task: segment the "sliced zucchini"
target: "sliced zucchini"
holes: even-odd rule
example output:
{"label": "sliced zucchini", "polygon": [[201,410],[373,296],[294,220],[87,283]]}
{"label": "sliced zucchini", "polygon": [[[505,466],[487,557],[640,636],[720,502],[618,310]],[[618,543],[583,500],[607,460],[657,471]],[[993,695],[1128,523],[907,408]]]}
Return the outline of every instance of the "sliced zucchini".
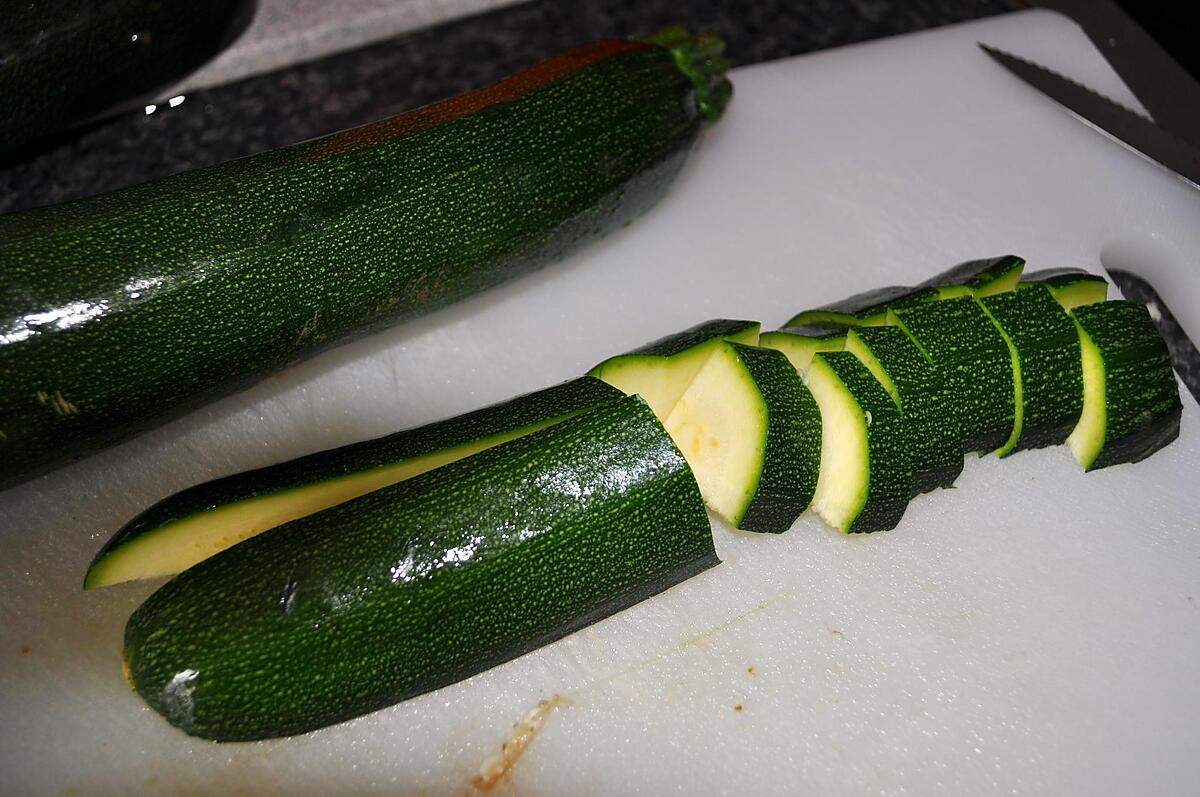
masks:
{"label": "sliced zucchini", "polygon": [[1108,281],[1102,276],[1077,268],[1052,268],[1029,273],[1023,277],[1022,282],[1037,282],[1045,285],[1064,310],[1070,310],[1076,307],[1106,301],[1108,293]]}
{"label": "sliced zucchini", "polygon": [[1004,255],[998,257],[969,261],[959,264],[921,283],[919,287],[932,287],[938,289],[941,298],[953,298],[970,294],[981,297],[992,295],[1014,289],[1019,281],[1025,265],[1025,260],[1014,255]]}
{"label": "sliced zucchini", "polygon": [[841,351],[844,347],[846,338],[845,329],[838,329],[815,327],[789,327],[782,330],[765,333],[760,336],[759,346],[775,349],[782,352],[797,370],[805,370],[808,366],[816,352]]}
{"label": "sliced zucchini", "polygon": [[886,324],[886,313],[889,306],[907,306],[939,299],[938,289],[925,287],[890,286],[861,293],[821,307],[800,312],[787,321],[783,328],[806,327],[819,327],[840,329],[849,326],[878,326]]}
{"label": "sliced zucchini", "polygon": [[273,528],[533,432],[588,410],[621,399],[621,392],[597,379],[585,377],[440,422],[202,483],[161,500],[121,528],[98,553],[85,575],[84,588],[102,587],[129,580],[177,574],[235,544]]}
{"label": "sliced zucchini", "polygon": [[781,352],[726,342],[715,349],[663,423],[691,466],[708,507],[734,527],[752,531],[780,533],[787,530],[812,500],[820,465],[821,447],[821,416],[814,400],[793,366]]}
{"label": "sliced zucchini", "polygon": [[678,333],[667,336],[626,353],[612,357],[595,366],[588,373],[631,395],[637,394],[643,397],[661,420],[665,418],[714,350],[726,340],[749,345],[757,345],[760,328],[760,322],[743,320],[712,319]]}
{"label": "sliced zucchini", "polygon": [[805,375],[807,384],[820,409],[822,428],[820,471],[812,507],[829,526],[846,533],[869,532],[894,528],[902,517],[912,493],[913,482],[908,432],[901,413],[892,398],[863,364],[850,352],[816,353]]}
{"label": "sliced zucchini", "polygon": [[985,310],[1002,331],[1013,359],[1015,414],[1013,432],[997,453],[1002,457],[1016,451],[1062,444],[1076,426],[1082,409],[1083,391],[1080,361],[1079,337],[1071,320],[1062,309],[1044,283],[1025,283],[1014,290],[980,299]]}
{"label": "sliced zucchini", "polygon": [[942,375],[903,331],[894,327],[867,327],[848,330],[845,349],[861,361],[889,394],[903,415],[910,437],[914,495],[953,485],[964,466],[964,449],[953,398]]}
{"label": "sliced zucchini", "polygon": [[1078,424],[1067,441],[1078,463],[1089,471],[1114,465],[1141,461],[1178,438],[1182,408],[1169,353],[1146,308],[1136,303],[1118,300],[1077,307],[1071,311],[1081,343],[1083,382],[1083,411]]}
{"label": "sliced zucchini", "polygon": [[1015,401],[1012,357],[1003,335],[973,296],[965,296],[889,311],[889,320],[907,333],[942,374],[954,398],[965,451],[990,452],[1005,444],[1012,432],[1015,419]]}

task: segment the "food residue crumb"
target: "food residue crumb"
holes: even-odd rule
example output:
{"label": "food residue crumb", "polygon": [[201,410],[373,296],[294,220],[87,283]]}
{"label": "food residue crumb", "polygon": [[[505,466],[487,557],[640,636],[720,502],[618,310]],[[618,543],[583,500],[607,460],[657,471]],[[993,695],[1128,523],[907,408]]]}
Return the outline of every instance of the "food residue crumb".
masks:
{"label": "food residue crumb", "polygon": [[32,649],[30,645],[26,644],[22,644],[19,649],[21,655],[25,655],[29,653]]}
{"label": "food residue crumb", "polygon": [[571,704],[569,700],[558,694],[547,700],[540,700],[533,710],[522,720],[515,724],[508,740],[502,743],[500,753],[490,757],[483,762],[477,775],[470,782],[477,790],[484,792],[490,791],[501,780],[506,777],[545,723],[550,713],[558,706]]}
{"label": "food residue crumb", "polygon": [[733,707],[736,712],[740,712],[743,710],[743,706],[741,704],[737,704]]}
{"label": "food residue crumb", "polygon": [[755,668],[752,666],[748,666],[747,669],[747,673],[752,674],[756,673],[755,672]]}

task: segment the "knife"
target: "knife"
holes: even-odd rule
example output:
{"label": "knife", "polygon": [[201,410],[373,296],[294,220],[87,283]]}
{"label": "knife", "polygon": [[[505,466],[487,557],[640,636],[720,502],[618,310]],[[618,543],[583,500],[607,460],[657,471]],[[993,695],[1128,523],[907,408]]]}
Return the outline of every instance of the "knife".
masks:
{"label": "knife", "polygon": [[1147,118],[1070,79],[1039,65],[998,49],[979,43],[980,47],[994,60],[1023,81],[1059,104],[1086,124],[1136,153],[1172,171],[1195,187],[1200,188],[1200,148],[1167,132]]}

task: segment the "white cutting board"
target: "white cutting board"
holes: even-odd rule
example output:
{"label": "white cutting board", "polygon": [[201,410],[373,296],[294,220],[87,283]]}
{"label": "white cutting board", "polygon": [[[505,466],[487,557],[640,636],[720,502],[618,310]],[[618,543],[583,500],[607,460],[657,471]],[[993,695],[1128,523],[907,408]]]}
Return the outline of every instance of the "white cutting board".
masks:
{"label": "white cutting board", "polygon": [[974,47],[980,39],[1062,69],[1118,99],[1133,101],[1077,26],[1049,12],[1031,12],[737,71],[735,100],[664,202],[636,224],[568,262],[432,317],[338,350],[119,448],[3,494],[0,503],[0,791],[16,794],[467,794],[472,777],[541,698],[563,697],[497,794],[1161,794],[1194,791],[1200,772],[1200,412],[1187,398],[1181,440],[1145,463],[1082,475],[1064,448],[1022,454],[1008,461],[972,458],[957,488],[918,498],[894,532],[845,539],[806,515],[784,536],[742,534],[713,525],[723,565],[595,626],[464,682],[335,728],[288,740],[222,746],[186,737],[144,706],[121,680],[119,654],[124,620],[155,585],[133,585],[84,594],[78,586],[93,551],[128,518],[156,499],[204,479],[446,416],[574,376],[604,356],[712,316],[759,318],[775,326],[795,311],[871,287],[917,280],[962,259],[1013,251],[1035,268],[1068,265],[1099,269],[1101,258],[1136,255],[1195,334],[1200,297],[1194,253],[1200,252],[1200,194],[1097,134],[999,69]]}

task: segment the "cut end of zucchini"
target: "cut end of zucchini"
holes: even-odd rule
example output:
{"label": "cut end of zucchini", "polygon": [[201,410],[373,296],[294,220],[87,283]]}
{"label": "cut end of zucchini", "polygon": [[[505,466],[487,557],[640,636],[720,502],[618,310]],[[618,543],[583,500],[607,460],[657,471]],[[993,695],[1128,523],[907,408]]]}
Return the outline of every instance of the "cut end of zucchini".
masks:
{"label": "cut end of zucchini", "polygon": [[841,351],[845,347],[846,335],[843,330],[824,329],[813,327],[791,327],[782,330],[764,333],[759,342],[760,346],[777,350],[783,353],[795,368],[802,371],[808,368],[815,354],[819,352]]}
{"label": "cut end of zucchini", "polygon": [[1068,311],[1077,307],[1106,301],[1108,297],[1108,281],[1102,276],[1077,268],[1066,267],[1040,270],[1025,275],[1022,281],[1044,284],[1063,309]]}
{"label": "cut end of zucchini", "polygon": [[865,415],[855,399],[822,354],[814,357],[806,373],[806,382],[821,411],[822,427],[821,465],[812,507],[827,525],[847,534],[866,503],[869,486],[869,446]]}
{"label": "cut end of zucchini", "polygon": [[1076,321],[1080,337],[1083,377],[1083,409],[1079,421],[1067,440],[1067,444],[1078,464],[1086,470],[1090,469],[1104,446],[1106,421],[1105,376],[1104,362],[1100,352],[1088,334]]}
{"label": "cut end of zucchini", "polygon": [[639,394],[650,406],[660,420],[665,419],[689,385],[714,351],[725,341],[754,345],[758,343],[760,326],[758,322],[717,319],[705,322],[675,335],[668,336],[631,352],[613,357],[594,367],[589,373],[630,395]]}
{"label": "cut end of zucchini", "polygon": [[664,426],[690,465],[709,508],[734,527],[739,526],[756,492],[762,470],[768,423],[767,408],[756,384],[732,348],[720,345],[709,357],[666,418]]}

